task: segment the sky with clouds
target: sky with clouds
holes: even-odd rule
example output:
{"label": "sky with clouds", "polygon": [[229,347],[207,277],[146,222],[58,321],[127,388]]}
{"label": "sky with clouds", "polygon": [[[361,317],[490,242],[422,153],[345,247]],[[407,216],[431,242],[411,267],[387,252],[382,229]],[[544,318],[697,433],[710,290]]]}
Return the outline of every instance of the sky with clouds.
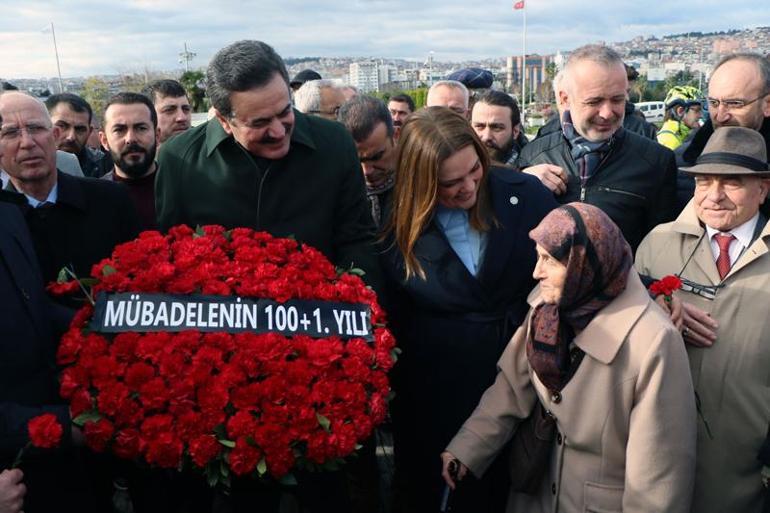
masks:
{"label": "sky with clouds", "polygon": [[[513,0],[489,0],[481,3],[464,0],[327,0],[312,2],[305,0],[129,0],[3,0],[0,15],[0,77],[9,78],[55,76],[56,67],[50,31],[42,30],[54,22],[63,77],[179,69],[178,56],[185,41],[197,55],[191,65],[203,67],[218,49],[237,39],[259,39],[272,45],[284,57],[317,56],[341,56],[414,59],[423,62],[431,50],[438,61],[453,61],[519,54],[521,50],[522,11],[512,11]],[[770,25],[770,2],[759,0],[685,0],[661,2],[617,0],[527,0],[527,53],[567,50],[588,42],[628,40],[638,35],[661,35],[693,31],[713,31]]]}

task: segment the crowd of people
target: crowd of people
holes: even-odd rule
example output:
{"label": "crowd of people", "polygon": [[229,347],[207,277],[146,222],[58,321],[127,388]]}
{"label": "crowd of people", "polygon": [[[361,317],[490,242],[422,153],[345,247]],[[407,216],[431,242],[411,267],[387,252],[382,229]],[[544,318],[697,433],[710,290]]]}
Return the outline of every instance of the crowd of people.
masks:
{"label": "crowd of people", "polygon": [[[54,94],[43,103],[22,91],[6,90],[0,98],[0,464],[0,513],[115,511],[116,489],[128,494],[132,511],[193,513],[262,511],[367,513],[600,511],[709,513],[770,511],[767,480],[770,475],[770,227],[766,202],[770,182],[770,59],[751,53],[730,54],[714,65],[706,96],[693,87],[674,87],[666,97],[666,118],[660,131],[643,120],[628,101],[629,70],[614,49],[591,44],[573,51],[554,79],[555,115],[531,141],[524,135],[519,107],[510,95],[490,88],[486,73],[475,72],[434,83],[421,110],[407,94],[392,95],[387,103],[304,70],[291,79],[282,58],[265,42],[245,40],[223,47],[207,66],[206,89],[212,107],[209,121],[191,128],[191,108],[184,88],[174,80],[155,81],[142,93],[120,92],[109,99],[99,121],[87,101],[72,93]],[[392,373],[391,413],[395,470],[391,481],[379,474],[374,436],[342,470],[297,474],[297,486],[286,488],[247,478],[234,478],[230,490],[212,489],[195,473],[152,470],[89,451],[58,392],[55,352],[77,303],[47,296],[44,288],[65,266],[81,277],[118,245],[146,230],[166,230],[179,224],[253,228],[314,245],[339,268],[360,268],[385,309],[402,354]],[[9,469],[17,451],[27,443],[26,422],[42,412],[54,413],[65,427],[64,444],[55,451],[27,454],[20,468]],[[674,293],[661,293],[651,284],[673,274],[682,285]]]}

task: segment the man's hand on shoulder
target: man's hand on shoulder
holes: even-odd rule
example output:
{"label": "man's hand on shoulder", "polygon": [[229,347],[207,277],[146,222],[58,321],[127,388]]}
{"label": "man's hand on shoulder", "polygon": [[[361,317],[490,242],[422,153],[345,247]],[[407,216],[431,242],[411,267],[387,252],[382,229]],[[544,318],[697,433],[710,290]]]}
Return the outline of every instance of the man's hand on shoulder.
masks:
{"label": "man's hand on shoulder", "polygon": [[544,185],[556,195],[560,195],[565,193],[567,189],[567,182],[568,178],[565,170],[558,166],[550,164],[537,164],[521,170],[525,173],[536,176]]}

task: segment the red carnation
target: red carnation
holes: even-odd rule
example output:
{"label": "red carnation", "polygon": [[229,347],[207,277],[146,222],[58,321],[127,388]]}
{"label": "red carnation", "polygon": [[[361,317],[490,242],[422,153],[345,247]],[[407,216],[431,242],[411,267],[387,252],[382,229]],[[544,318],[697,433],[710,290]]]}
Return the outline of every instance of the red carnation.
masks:
{"label": "red carnation", "polygon": [[222,446],[213,435],[201,435],[190,441],[189,446],[190,455],[194,463],[200,467],[204,467],[213,459],[219,455],[222,449]]}
{"label": "red carnation", "polygon": [[114,453],[119,457],[126,459],[134,459],[140,454],[140,445],[141,441],[139,432],[135,429],[129,428],[116,432],[113,448]]}
{"label": "red carnation", "polygon": [[65,282],[61,283],[57,282],[51,282],[46,286],[46,290],[51,294],[57,296],[61,296],[71,294],[80,290],[80,283],[76,280],[72,280]]}
{"label": "red carnation", "polygon": [[679,277],[674,275],[668,275],[659,280],[654,282],[650,285],[649,290],[652,295],[656,297],[660,295],[665,296],[666,301],[671,301],[671,297],[675,291],[680,289],[682,287],[682,283]]}
{"label": "red carnation", "polygon": [[98,419],[100,420],[86,422],[84,426],[84,432],[86,440],[86,445],[93,450],[102,453],[111,439],[114,432],[114,426],[110,421],[104,418]]}
{"label": "red carnation", "polygon": [[236,442],[235,447],[231,450],[229,459],[232,472],[236,475],[240,476],[248,474],[254,471],[262,456],[262,452],[257,448],[249,444],[245,438],[239,438]]}
{"label": "red carnation", "polygon": [[63,428],[54,414],[47,413],[33,418],[27,423],[29,437],[33,446],[40,448],[48,449],[57,447],[60,443],[63,432]]}
{"label": "red carnation", "polygon": [[155,438],[148,441],[147,446],[146,458],[148,463],[156,465],[161,468],[176,468],[179,466],[184,448],[183,443],[172,433],[166,432],[162,432]]}
{"label": "red carnation", "polygon": [[234,439],[242,437],[246,437],[253,436],[258,426],[256,419],[248,411],[238,411],[227,421],[227,432],[230,437]]}

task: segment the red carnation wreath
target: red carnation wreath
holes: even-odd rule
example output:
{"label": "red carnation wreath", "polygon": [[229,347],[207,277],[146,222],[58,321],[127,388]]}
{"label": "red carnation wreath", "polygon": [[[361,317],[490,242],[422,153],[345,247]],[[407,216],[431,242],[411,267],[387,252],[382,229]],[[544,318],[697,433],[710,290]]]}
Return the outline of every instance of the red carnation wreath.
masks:
{"label": "red carnation wreath", "polygon": [[[229,231],[218,225],[193,229],[178,225],[165,234],[144,231],[138,239],[116,247],[111,257],[94,266],[91,279],[73,280],[64,275],[48,289],[57,294],[83,289],[92,301],[79,310],[58,348],[57,361],[63,368],[60,393],[69,401],[75,424],[82,425],[88,446],[97,451],[109,450],[121,458],[138,459],[158,468],[202,468],[212,486],[229,483],[229,475],[290,479],[294,468],[314,470],[335,469],[385,419],[390,388],[387,373],[396,360],[395,340],[384,326],[385,317],[372,290],[365,286],[357,271],[339,272],[318,250],[295,241],[240,227]],[[108,321],[129,323],[140,317],[140,298],[177,298],[198,294],[212,303],[186,307],[181,318],[209,328],[105,332],[93,329],[100,310],[100,297],[112,294],[117,302],[106,307]],[[265,322],[285,329],[246,330],[248,317],[236,332],[217,331],[217,323],[233,312],[248,312],[241,298],[266,301],[259,312]],[[350,330],[359,315],[335,310],[323,329],[320,309],[304,311],[302,321],[292,301],[313,306],[356,304],[367,309],[371,329]],[[175,323],[172,307],[166,320],[160,306],[149,300],[142,304],[141,319],[157,326]],[[286,329],[317,329],[315,336]],[[126,310],[115,308],[124,297]],[[330,335],[329,326],[340,328]],[[367,332],[368,338],[354,335]]]}

